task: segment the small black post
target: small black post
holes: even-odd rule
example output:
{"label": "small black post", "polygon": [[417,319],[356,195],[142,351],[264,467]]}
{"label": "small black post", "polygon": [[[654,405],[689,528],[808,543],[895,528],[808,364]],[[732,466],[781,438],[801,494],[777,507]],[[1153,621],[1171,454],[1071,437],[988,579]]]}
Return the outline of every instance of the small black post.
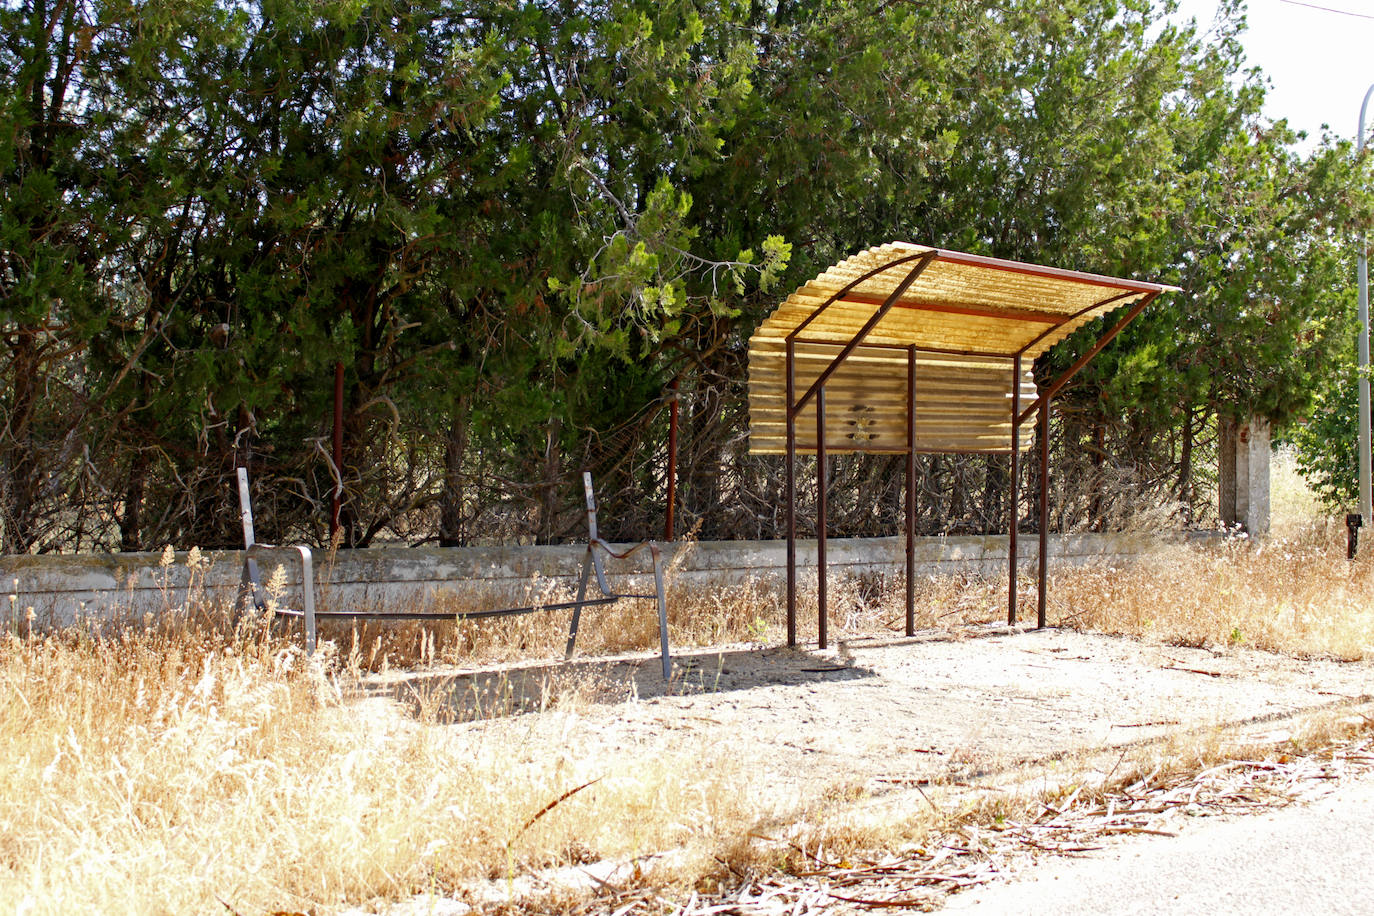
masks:
{"label": "small black post", "polygon": [[1359,530],[1362,526],[1362,515],[1358,513],[1348,513],[1345,519],[1348,535],[1347,558],[1351,560],[1355,559],[1358,551]]}

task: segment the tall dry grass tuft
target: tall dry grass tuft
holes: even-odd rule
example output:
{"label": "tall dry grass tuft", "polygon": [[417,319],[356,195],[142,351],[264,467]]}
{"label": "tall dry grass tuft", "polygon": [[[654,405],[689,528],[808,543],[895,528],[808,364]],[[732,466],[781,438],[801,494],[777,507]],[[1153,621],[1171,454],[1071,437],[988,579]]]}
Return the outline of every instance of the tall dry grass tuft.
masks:
{"label": "tall dry grass tuft", "polygon": [[1215,543],[1167,548],[1129,564],[1064,571],[1053,576],[1049,586],[1051,623],[1100,632],[1129,635],[1194,646],[1240,645],[1304,656],[1328,656],[1352,661],[1374,655],[1374,553],[1365,550],[1355,562],[1345,559],[1345,529],[1317,523],[1289,537],[1275,537],[1255,542],[1243,536],[1228,537]]}
{"label": "tall dry grass tuft", "polygon": [[0,743],[0,898],[29,913],[145,913],[304,910],[450,888],[464,880],[510,877],[552,866],[716,844],[743,815],[728,766],[709,774],[674,758],[649,771],[569,749],[535,760],[507,740],[492,740],[377,711],[366,703],[345,703],[324,659],[312,662],[277,641],[189,629],[174,636],[132,629],[102,640],[75,631],[27,641],[10,634],[0,640]]}

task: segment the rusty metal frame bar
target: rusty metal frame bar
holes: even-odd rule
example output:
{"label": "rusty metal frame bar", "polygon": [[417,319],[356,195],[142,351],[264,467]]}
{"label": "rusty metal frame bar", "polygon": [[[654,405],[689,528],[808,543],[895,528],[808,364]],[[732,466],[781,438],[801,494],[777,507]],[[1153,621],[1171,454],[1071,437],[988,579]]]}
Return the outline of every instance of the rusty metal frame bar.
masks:
{"label": "rusty metal frame bar", "polygon": [[1040,393],[1036,400],[1019,415],[1019,422],[1024,422],[1045,401],[1051,398],[1108,344],[1158,296],[1159,292],[1152,292],[1134,304],[1125,316],[1121,319],[1084,354]]}
{"label": "rusty metal frame bar", "polygon": [[848,295],[861,284],[895,267],[925,258],[929,258],[938,252],[931,251],[905,256],[894,260],[880,267],[870,270],[849,283],[834,294],[811,314],[788,335],[787,340],[793,339],[823,312],[836,302]]}
{"label": "rusty metal frame bar", "polygon": [[[788,646],[796,645],[796,558],[795,487],[796,417],[812,396],[817,398],[817,448],[818,502],[817,510],[818,640],[820,648],[826,648],[828,641],[826,546],[826,450],[824,385],[928,266],[936,260],[937,252],[930,251],[897,260],[867,273],[846,286],[814,312],[786,337],[786,492],[788,529],[787,552],[787,610]],[[818,376],[799,401],[795,393],[795,345],[802,330],[824,311],[864,281],[894,267],[911,262],[916,263],[884,302]]]}
{"label": "rusty metal frame bar", "polygon": [[816,396],[817,438],[817,532],[818,640],[819,649],[825,650],[828,646],[828,599],[826,546],[828,475],[825,426],[825,387],[821,386]]}
{"label": "rusty metal frame bar", "polygon": [[1022,368],[1022,357],[1018,353],[1013,359],[1011,394],[1011,435],[1009,499],[1008,557],[1009,579],[1008,608],[1008,625],[1015,625],[1017,621],[1018,577],[1019,477],[1020,471],[1019,424],[1016,419],[1019,412]]}
{"label": "rusty metal frame bar", "polygon": [[917,502],[915,488],[916,479],[915,462],[917,440],[916,431],[916,348],[914,344],[908,351],[907,380],[907,447],[905,465],[906,489],[906,503],[904,516],[906,543],[906,607],[905,632],[908,637],[915,635],[915,516]]}
{"label": "rusty metal frame bar", "polygon": [[1037,628],[1046,628],[1047,606],[1048,534],[1049,525],[1048,504],[1050,409],[1051,400],[1045,398],[1040,409],[1040,427],[1039,444],[1040,448],[1039,515],[1039,539],[1037,613]]}
{"label": "rusty metal frame bar", "polygon": [[[1043,390],[1032,404],[1020,411],[1018,378],[1013,397],[1013,478],[1012,491],[1014,500],[1017,492],[1019,428],[1035,411],[1039,411],[1038,563],[1037,574],[1037,627],[1044,629],[1047,625],[1048,569],[1049,542],[1048,537],[1049,519],[1048,508],[1050,409],[1053,396],[1104,348],[1162,292],[1171,287],[1157,287],[1150,290],[1087,351]],[[1009,536],[1010,593],[1009,598],[1009,623],[1016,623],[1016,556],[1015,505],[1012,506],[1013,523]],[[1017,366],[1028,349],[1043,339],[1043,335],[1016,354]],[[1123,294],[1102,301],[1091,308],[1099,308],[1128,296]]]}
{"label": "rusty metal frame bar", "polygon": [[795,343],[789,339],[786,344],[786,396],[789,407],[786,413],[785,489],[787,536],[786,556],[787,566],[787,643],[789,647],[796,647],[796,594],[797,590],[796,573],[796,510],[795,487],[796,440],[795,415],[790,406],[794,400],[795,384]]}
{"label": "rusty metal frame bar", "polygon": [[[931,251],[917,257],[915,266],[898,284],[884,302],[847,343],[795,404],[789,403],[788,410],[795,412],[800,411],[838,369],[855,349],[861,345],[864,339],[891,309],[896,302],[936,258],[937,252]],[[786,338],[791,343],[804,327],[837,299],[832,298]]]}
{"label": "rusty metal frame bar", "polygon": [[1059,326],[1049,328],[1024,346],[1019,352],[1023,355],[1063,325],[1070,323],[1091,312],[1109,305],[1114,302],[1141,294],[1137,291],[1130,291],[1102,300],[1084,308],[1075,313]]}

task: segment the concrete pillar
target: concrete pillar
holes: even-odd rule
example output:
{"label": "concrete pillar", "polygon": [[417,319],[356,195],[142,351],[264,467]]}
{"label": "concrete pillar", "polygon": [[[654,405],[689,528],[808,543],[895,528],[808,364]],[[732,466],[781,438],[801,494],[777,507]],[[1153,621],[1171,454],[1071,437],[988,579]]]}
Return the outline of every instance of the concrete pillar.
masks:
{"label": "concrete pillar", "polygon": [[1270,528],[1270,475],[1271,431],[1269,419],[1257,416],[1250,418],[1247,457],[1247,497],[1242,517],[1245,528],[1250,534],[1257,536],[1268,535]]}
{"label": "concrete pillar", "polygon": [[1219,458],[1219,513],[1222,524],[1229,526],[1239,526],[1254,537],[1268,534],[1270,526],[1270,465],[1271,433],[1269,420],[1256,416],[1244,424],[1223,418],[1221,422]]}

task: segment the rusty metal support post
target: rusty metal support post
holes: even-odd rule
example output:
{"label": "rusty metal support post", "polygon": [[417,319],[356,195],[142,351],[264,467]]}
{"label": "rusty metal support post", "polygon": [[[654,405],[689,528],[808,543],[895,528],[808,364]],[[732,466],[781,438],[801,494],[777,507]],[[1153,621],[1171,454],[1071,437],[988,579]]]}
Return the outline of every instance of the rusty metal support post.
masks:
{"label": "rusty metal support post", "polygon": [[1018,563],[1017,531],[1019,520],[1019,502],[1020,444],[1019,437],[1020,391],[1022,357],[1018,354],[1013,359],[1011,398],[1011,421],[1010,494],[1008,563],[1009,567],[1008,624],[1015,625],[1017,621]]}
{"label": "rusty metal support post", "polygon": [[818,644],[820,649],[826,649],[828,642],[828,620],[826,542],[828,474],[825,424],[826,402],[824,386],[818,390],[816,397],[817,431],[817,476],[818,484],[817,517]]}
{"label": "rusty metal support post", "polygon": [[335,543],[340,527],[341,505],[342,500],[343,428],[344,366],[341,360],[335,363],[334,384],[333,419],[334,423],[333,430],[332,452],[336,479],[331,501],[330,534],[331,544]]}
{"label": "rusty metal support post", "polygon": [[905,529],[906,569],[906,636],[914,636],[915,630],[915,519],[917,502],[915,489],[916,429],[916,350],[913,345],[908,351],[907,382],[907,449],[905,469],[906,483]]}
{"label": "rusty metal support post", "polygon": [[1048,464],[1049,459],[1050,407],[1051,400],[1047,397],[1043,399],[1040,411],[1040,455],[1039,512],[1040,517],[1037,626],[1042,629],[1046,627],[1047,606],[1048,531],[1049,527],[1048,498],[1049,475]]}
{"label": "rusty metal support post", "polygon": [[787,598],[787,643],[790,648],[796,646],[796,511],[795,484],[796,426],[793,405],[795,397],[795,345],[790,339],[786,344],[786,396],[787,402],[786,421],[785,483],[787,542],[786,554]]}
{"label": "rusty metal support post", "polygon": [[664,540],[670,542],[674,539],[675,496],[677,472],[677,453],[679,422],[679,381],[675,379],[671,384],[670,421],[666,475],[666,503]]}

